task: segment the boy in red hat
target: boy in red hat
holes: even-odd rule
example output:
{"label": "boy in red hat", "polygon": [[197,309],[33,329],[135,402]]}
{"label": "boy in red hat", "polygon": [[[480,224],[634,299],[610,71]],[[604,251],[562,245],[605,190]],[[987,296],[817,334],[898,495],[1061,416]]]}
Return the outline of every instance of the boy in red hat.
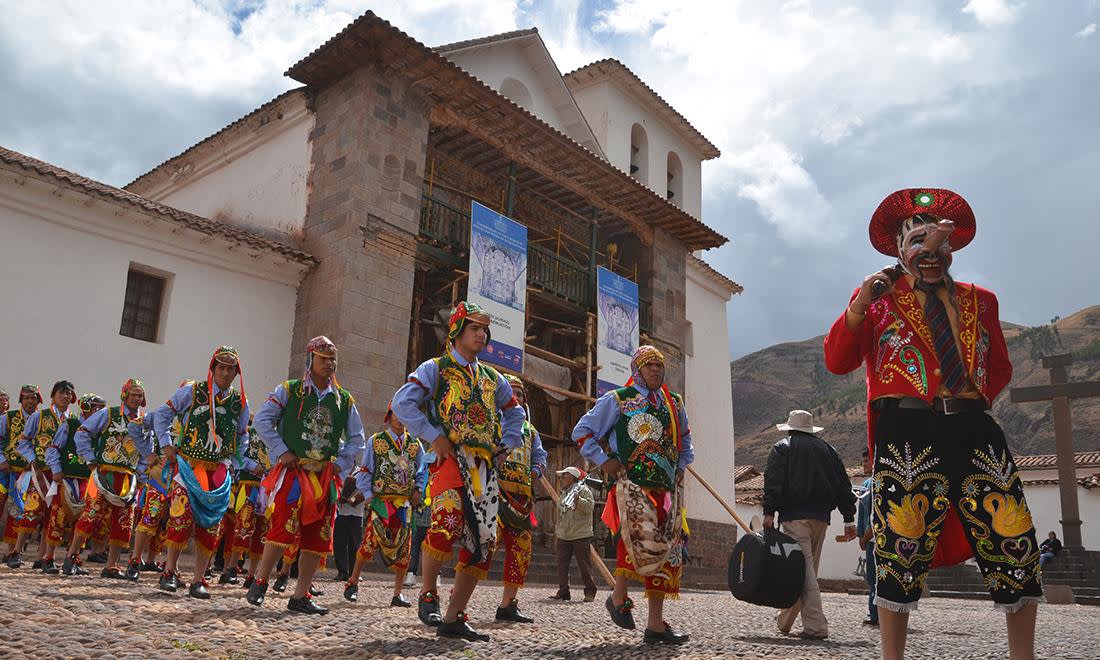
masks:
{"label": "boy in red hat", "polygon": [[974,284],[958,282],[949,275],[954,252],[966,246],[977,232],[974,214],[963,197],[943,189],[905,189],[889,195],[874,213],[869,228],[871,243],[879,252],[898,259],[899,265],[867,276],[824,340],[825,364],[833,373],[846,374],[865,364],[868,390],[869,448],[874,458],[872,515],[876,565],[876,596],[885,658],[900,658],[904,650],[909,612],[915,610],[930,566],[959,563],[974,554],[996,607],[1006,612],[1011,656],[1023,658],[1033,655],[1036,604],[1042,597],[1035,533],[1018,472],[999,425],[986,412],[1011,379],[1012,371],[993,293]]}

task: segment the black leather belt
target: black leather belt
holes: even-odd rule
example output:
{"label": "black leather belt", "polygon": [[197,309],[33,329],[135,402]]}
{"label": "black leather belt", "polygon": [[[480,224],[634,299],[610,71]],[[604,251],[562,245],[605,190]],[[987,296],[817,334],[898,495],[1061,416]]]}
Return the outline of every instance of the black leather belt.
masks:
{"label": "black leather belt", "polygon": [[909,409],[930,411],[938,414],[949,415],[972,412],[984,412],[987,408],[985,402],[980,399],[952,398],[934,398],[931,404],[922,399],[913,397],[904,397],[902,398],[881,398],[873,401],[871,405],[874,410]]}

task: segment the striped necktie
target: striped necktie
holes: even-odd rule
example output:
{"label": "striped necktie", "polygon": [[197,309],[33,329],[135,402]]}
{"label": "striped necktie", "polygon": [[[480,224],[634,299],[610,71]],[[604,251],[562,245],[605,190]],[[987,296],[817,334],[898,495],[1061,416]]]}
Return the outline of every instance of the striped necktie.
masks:
{"label": "striped necktie", "polygon": [[958,394],[963,388],[965,377],[963,366],[958,352],[955,337],[950,324],[945,305],[937,294],[938,285],[928,285],[919,282],[916,287],[925,294],[924,312],[926,321],[931,329],[940,366],[943,385],[953,394]]}

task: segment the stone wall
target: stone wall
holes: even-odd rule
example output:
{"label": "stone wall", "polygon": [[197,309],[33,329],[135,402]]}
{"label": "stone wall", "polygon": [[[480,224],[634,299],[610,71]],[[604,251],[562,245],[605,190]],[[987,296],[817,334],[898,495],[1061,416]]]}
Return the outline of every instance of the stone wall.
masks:
{"label": "stone wall", "polygon": [[721,523],[696,519],[688,517],[688,526],[691,532],[688,544],[688,552],[692,559],[691,564],[709,567],[723,567],[727,565],[729,556],[739,537],[740,529],[733,523]]}
{"label": "stone wall", "polygon": [[355,395],[368,428],[379,422],[394,391],[404,382],[414,280],[414,264],[429,121],[429,104],[407,92],[405,82],[392,72],[366,66],[316,92],[309,192],[305,222],[305,248],[319,258],[320,264],[304,280],[298,294],[291,371],[293,378],[301,374],[305,357],[304,348],[310,337],[327,334],[339,347],[338,380]]}
{"label": "stone wall", "polygon": [[643,249],[643,270],[641,274],[640,291],[641,298],[652,301],[652,341],[666,356],[666,380],[674,391],[683,392],[685,383],[684,345],[686,310],[686,271],[687,249],[683,244],[661,229],[654,229],[654,241],[651,247]]}

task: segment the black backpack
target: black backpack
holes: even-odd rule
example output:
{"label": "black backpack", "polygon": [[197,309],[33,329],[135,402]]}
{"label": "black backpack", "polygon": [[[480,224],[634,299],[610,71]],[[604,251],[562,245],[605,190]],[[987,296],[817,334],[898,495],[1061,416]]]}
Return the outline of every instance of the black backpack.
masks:
{"label": "black backpack", "polygon": [[795,540],[774,528],[765,528],[764,533],[746,534],[738,541],[729,558],[728,569],[728,585],[733,596],[740,600],[759,605],[783,609],[792,606],[802,594],[805,578],[805,560],[803,552]]}

